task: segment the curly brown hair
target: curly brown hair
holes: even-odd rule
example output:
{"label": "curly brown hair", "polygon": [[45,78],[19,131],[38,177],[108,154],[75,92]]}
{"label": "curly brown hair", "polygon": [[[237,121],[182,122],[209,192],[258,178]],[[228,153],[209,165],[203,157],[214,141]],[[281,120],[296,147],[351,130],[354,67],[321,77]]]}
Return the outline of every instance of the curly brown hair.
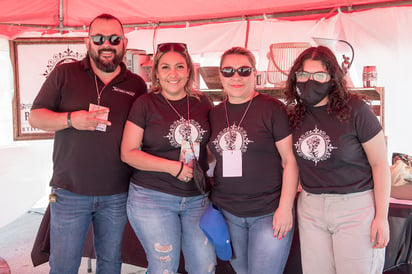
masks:
{"label": "curly brown hair", "polygon": [[317,47],[311,47],[302,52],[295,61],[290,71],[285,90],[286,101],[289,111],[289,118],[291,126],[294,129],[298,128],[304,117],[306,112],[306,107],[302,102],[299,97],[296,90],[296,72],[301,71],[304,63],[307,59],[321,61],[327,71],[331,76],[332,88],[328,96],[328,113],[335,115],[341,122],[349,120],[351,108],[348,104],[349,97],[352,96],[349,92],[346,84],[345,75],[334,54],[329,48],[322,46]]}

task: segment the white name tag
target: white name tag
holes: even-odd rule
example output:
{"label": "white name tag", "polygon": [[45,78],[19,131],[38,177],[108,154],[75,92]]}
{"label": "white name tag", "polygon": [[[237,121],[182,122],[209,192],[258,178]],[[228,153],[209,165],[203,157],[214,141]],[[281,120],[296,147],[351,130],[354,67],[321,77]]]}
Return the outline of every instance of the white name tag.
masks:
{"label": "white name tag", "polygon": [[[89,104],[89,111],[95,111],[105,109],[109,110],[109,108],[107,107],[97,105],[93,104]],[[107,125],[105,124],[98,124],[96,128],[96,130],[102,131],[105,132],[106,130]],[[101,114],[95,117],[102,120],[108,120],[108,117],[109,113],[107,112],[108,113]]]}
{"label": "white name tag", "polygon": [[240,150],[226,150],[224,151],[223,152],[223,177],[241,177],[242,175],[242,154]]}

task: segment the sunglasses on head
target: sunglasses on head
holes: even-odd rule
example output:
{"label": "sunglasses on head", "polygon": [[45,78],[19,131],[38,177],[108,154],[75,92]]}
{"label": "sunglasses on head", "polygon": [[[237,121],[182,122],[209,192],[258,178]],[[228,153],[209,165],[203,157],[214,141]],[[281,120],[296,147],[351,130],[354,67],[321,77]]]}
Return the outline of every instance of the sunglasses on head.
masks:
{"label": "sunglasses on head", "polygon": [[184,43],[160,43],[162,44],[158,44],[157,48],[157,52],[167,52],[172,50],[178,52],[186,52],[187,50],[187,45]]}
{"label": "sunglasses on head", "polygon": [[224,67],[220,69],[220,71],[223,77],[232,77],[237,72],[239,76],[244,77],[249,77],[254,69],[254,68],[247,66],[243,66],[236,69],[232,67]]}
{"label": "sunglasses on head", "polygon": [[112,35],[108,36],[100,35],[101,34],[97,35],[90,36],[91,39],[95,45],[99,46],[104,44],[106,40],[113,46],[119,45],[123,37],[118,35]]}

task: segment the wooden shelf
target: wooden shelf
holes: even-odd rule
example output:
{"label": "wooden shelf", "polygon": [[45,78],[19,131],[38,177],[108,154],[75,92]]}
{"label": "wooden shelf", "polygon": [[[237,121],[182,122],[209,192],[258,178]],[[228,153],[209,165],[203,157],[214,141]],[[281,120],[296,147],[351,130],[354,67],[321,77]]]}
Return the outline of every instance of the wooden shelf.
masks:
{"label": "wooden shelf", "polygon": [[365,97],[366,101],[367,100],[376,116],[378,117],[381,123],[384,133],[385,131],[385,96],[384,92],[385,92],[383,87],[375,87],[373,88],[351,88],[350,91],[354,92],[361,95]]}
{"label": "wooden shelf", "polygon": [[[383,130],[385,125],[384,104],[384,87],[372,87],[370,88],[349,88],[350,91],[364,96],[366,100],[370,103],[372,109],[377,116],[380,120]],[[284,88],[280,87],[269,87],[265,88],[256,88],[257,92],[271,96],[280,99],[284,99]],[[225,97],[224,93],[219,89],[207,90],[201,90],[214,102],[218,102],[222,101]]]}
{"label": "wooden shelf", "polygon": [[381,100],[381,93],[383,92],[383,88],[381,87],[377,87],[373,88],[350,88],[349,90],[356,93],[366,96],[368,99],[373,100]]}

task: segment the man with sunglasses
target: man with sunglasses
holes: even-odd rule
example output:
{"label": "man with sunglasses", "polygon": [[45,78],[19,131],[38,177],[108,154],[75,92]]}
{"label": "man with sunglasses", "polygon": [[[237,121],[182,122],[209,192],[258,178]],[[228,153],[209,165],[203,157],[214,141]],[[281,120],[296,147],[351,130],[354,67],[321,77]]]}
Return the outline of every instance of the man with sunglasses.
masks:
{"label": "man with sunglasses", "polygon": [[127,221],[126,202],[131,168],[120,160],[120,146],[123,128],[131,105],[136,98],[147,91],[146,85],[143,79],[127,70],[122,62],[127,44],[121,22],[114,16],[107,14],[101,14],[90,23],[88,36],[85,40],[88,55],[83,60],[61,65],[55,68],[43,85],[33,104],[29,119],[32,126],[43,130],[55,132],[53,159],[54,165],[51,182],[52,192],[50,196],[50,273],[78,273],[84,243],[90,224],[93,223],[94,245],[97,262],[96,273],[121,273],[121,245],[125,225]]}

